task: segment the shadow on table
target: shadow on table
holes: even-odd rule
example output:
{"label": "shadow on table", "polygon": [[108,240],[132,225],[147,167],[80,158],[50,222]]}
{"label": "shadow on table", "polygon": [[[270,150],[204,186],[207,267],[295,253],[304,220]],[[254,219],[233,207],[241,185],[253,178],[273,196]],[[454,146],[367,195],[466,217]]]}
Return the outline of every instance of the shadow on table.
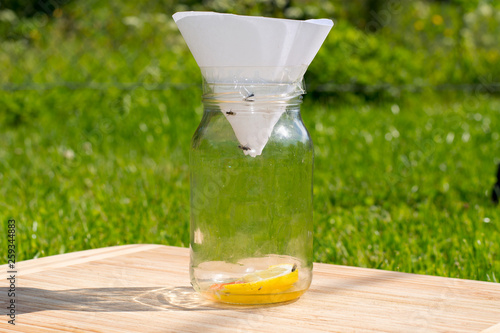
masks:
{"label": "shadow on table", "polygon": [[[194,291],[192,287],[180,286],[169,288],[91,288],[60,290],[49,290],[34,288],[16,288],[16,312],[19,314],[50,310],[79,311],[97,312],[140,311],[177,311],[222,310],[226,309],[239,310],[279,306],[292,302],[261,306],[227,305],[206,300]],[[0,288],[0,294],[4,295],[8,294],[8,288]],[[6,303],[2,302],[2,309]]]}

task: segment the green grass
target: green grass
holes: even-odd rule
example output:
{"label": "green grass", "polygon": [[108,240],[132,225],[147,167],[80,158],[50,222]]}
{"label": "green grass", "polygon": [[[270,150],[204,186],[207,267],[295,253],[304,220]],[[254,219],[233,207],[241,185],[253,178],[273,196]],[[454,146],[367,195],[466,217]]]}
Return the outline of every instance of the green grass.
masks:
{"label": "green grass", "polygon": [[[413,96],[396,106],[390,105],[329,108],[319,107],[309,113],[311,120],[307,122],[316,141],[315,211],[316,233],[315,257],[320,261],[446,276],[494,281],[498,281],[499,264],[499,210],[489,202],[491,184],[494,182],[495,164],[500,159],[495,154],[499,147],[498,118],[499,100],[470,96],[455,102],[445,102],[442,98],[422,102],[423,96]],[[391,110],[401,110],[395,115]]]}
{"label": "green grass", "polygon": [[[306,98],[302,114],[315,142],[316,158],[314,185],[315,261],[491,281],[498,281],[500,244],[499,210],[489,203],[489,190],[492,184],[499,145],[499,99],[467,97],[465,101],[451,103],[439,98],[422,102],[422,96],[413,96],[396,104],[341,105],[317,103]],[[1,95],[1,100],[28,106],[37,114],[17,125],[3,125],[0,136],[1,219],[16,218],[17,224],[18,260],[112,245],[134,243],[153,243],[187,246],[189,211],[188,151],[191,136],[200,120],[199,88],[185,90],[145,91],[100,91],[55,89],[43,92],[21,91]],[[5,238],[1,238],[0,247],[6,248]]]}
{"label": "green grass", "polygon": [[[201,79],[195,64],[174,26],[161,24],[165,16],[142,14],[126,9],[123,15],[137,15],[145,20],[141,31],[109,18],[114,8],[95,8],[95,15],[85,15],[86,11],[75,5],[66,18],[60,19],[27,32],[32,39],[1,39],[0,118],[0,217],[5,231],[8,218],[17,220],[18,260],[119,244],[148,243],[188,246],[189,197],[188,152],[191,138],[201,118]],[[489,200],[500,149],[500,99],[485,95],[438,95],[428,93],[403,96],[393,101],[364,103],[355,98],[343,100],[315,100],[307,94],[301,112],[315,144],[314,205],[315,241],[315,261],[498,282],[500,277],[500,212]],[[0,233],[0,250],[2,263],[6,262],[7,246],[5,233]]]}

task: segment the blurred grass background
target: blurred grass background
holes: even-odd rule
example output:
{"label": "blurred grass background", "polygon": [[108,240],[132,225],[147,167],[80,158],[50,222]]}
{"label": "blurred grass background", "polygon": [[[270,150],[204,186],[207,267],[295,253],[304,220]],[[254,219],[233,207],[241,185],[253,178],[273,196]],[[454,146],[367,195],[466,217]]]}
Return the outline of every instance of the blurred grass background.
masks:
{"label": "blurred grass background", "polygon": [[[206,10],[297,19],[328,17],[337,22],[306,74],[307,93],[302,108],[303,117],[315,143],[314,207],[315,261],[498,282],[500,275],[500,213],[490,200],[500,149],[500,3],[486,0],[411,1],[358,0],[316,1],[162,1],[122,2],[118,1],[12,0],[1,2],[0,18],[0,219],[6,223],[10,217],[17,220],[18,260],[119,244],[148,243],[189,246],[189,200],[188,151],[191,137],[201,118],[201,73],[170,16],[180,10]],[[0,248],[7,249],[6,237],[0,237]],[[3,264],[8,253],[1,250]]]}

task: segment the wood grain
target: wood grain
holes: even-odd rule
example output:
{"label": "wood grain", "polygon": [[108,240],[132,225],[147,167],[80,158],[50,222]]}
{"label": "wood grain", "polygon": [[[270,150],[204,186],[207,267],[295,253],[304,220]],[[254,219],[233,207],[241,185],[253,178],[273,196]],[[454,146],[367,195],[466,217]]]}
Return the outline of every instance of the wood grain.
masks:
{"label": "wood grain", "polygon": [[[190,288],[188,271],[189,249],[155,245],[127,245],[66,254],[17,263],[16,310],[16,326],[8,325],[6,316],[1,317],[0,332],[249,332],[487,332],[500,332],[500,284],[323,264],[315,264],[313,282],[310,290],[297,301],[283,305],[265,306],[229,306],[204,301]],[[1,308],[6,309],[8,282],[3,278],[0,283]],[[1,271],[6,272],[8,268],[4,264]]]}

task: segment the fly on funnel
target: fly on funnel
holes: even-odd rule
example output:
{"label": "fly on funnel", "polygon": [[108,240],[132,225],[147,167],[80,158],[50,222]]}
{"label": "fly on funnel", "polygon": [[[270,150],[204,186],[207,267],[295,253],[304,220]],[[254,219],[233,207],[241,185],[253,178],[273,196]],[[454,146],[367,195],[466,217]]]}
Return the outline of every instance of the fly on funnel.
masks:
{"label": "fly on funnel", "polygon": [[[226,104],[221,105],[221,111],[230,123],[245,155],[256,156],[260,155],[266,145],[275,125],[285,109],[280,103],[269,103],[264,107],[258,103],[268,101],[278,96],[286,100],[303,94],[302,78],[305,72],[320,48],[333,25],[330,19],[317,19],[305,21],[234,15],[208,12],[178,12],[172,16],[200,68],[205,81],[205,86],[207,94],[225,94],[236,105]],[[239,113],[235,111],[233,106],[240,107]],[[273,89],[269,91],[269,85],[274,85]],[[262,95],[263,90],[268,93]]]}
{"label": "fly on funnel", "polygon": [[192,287],[206,298],[218,302],[241,304],[263,304],[289,301],[299,297],[308,289],[312,279],[313,255],[313,181],[313,144],[300,115],[301,98],[304,91],[302,82],[304,74],[334,24],[326,19],[301,21],[201,12],[180,12],[173,17],[201,70],[204,79],[203,118],[193,137],[190,152],[191,216],[190,231],[190,275]]}

